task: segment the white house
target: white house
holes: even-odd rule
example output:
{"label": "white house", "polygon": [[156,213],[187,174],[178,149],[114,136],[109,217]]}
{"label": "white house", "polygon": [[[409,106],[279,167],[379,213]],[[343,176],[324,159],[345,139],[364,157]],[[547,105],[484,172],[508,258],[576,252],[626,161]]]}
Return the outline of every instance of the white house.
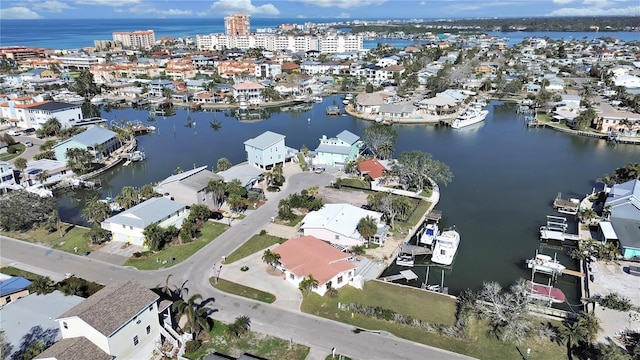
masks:
{"label": "white house", "polygon": [[280,164],[284,165],[286,159],[287,151],[285,144],[285,137],[286,136],[269,131],[267,131],[262,134],[254,138],[248,140],[244,142],[248,162],[251,166],[262,169],[269,169],[275,165]]}
{"label": "white house", "polygon": [[195,169],[172,175],[162,181],[155,187],[155,191],[166,196],[170,196],[172,200],[189,204],[204,204],[213,209],[213,205],[212,195],[207,193],[206,189],[210,181],[220,179],[223,177],[208,170],[206,165]]}
{"label": "white house", "polygon": [[370,240],[383,246],[386,236],[387,226],[382,223],[382,213],[363,209],[349,204],[325,204],[320,210],[309,212],[302,221],[300,227],[303,231],[305,236],[313,236],[319,239],[347,248],[363,245],[366,241],[357,229],[358,222],[363,218],[367,216],[373,217],[378,224],[378,233]]}
{"label": "white house", "polygon": [[348,260],[352,256],[333,247],[327,243],[312,236],[306,236],[288,240],[274,249],[273,252],[280,255],[279,263],[279,267],[284,273],[287,281],[298,287],[301,281],[311,276],[318,281],[318,285],[311,290],[323,296],[329,287],[338,289],[348,284],[353,280],[357,266]]}
{"label": "white house", "polygon": [[143,246],[145,238],[143,232],[148,225],[155,224],[165,228],[172,225],[179,228],[184,220],[189,214],[188,205],[184,203],[176,202],[164,197],[156,197],[146,201],[107,219],[101,223],[101,228],[111,231],[113,240],[120,242]]}
{"label": "white house", "polygon": [[6,192],[10,188],[14,187],[16,185],[14,177],[14,171],[10,164],[6,162],[0,162],[0,194]]}
{"label": "white house", "polygon": [[234,98],[238,101],[242,100],[246,101],[250,104],[258,104],[262,102],[262,91],[265,87],[258,83],[247,81],[238,84],[234,84],[232,88]]}
{"label": "white house", "polygon": [[71,127],[82,119],[82,115],[81,106],[79,105],[55,101],[29,102],[20,102],[13,99],[0,105],[0,109],[2,116],[10,120],[15,126],[23,128],[31,128],[29,127],[39,128],[49,119],[55,117],[61,124],[63,128],[67,128]]}
{"label": "white house", "polygon": [[161,325],[161,318],[169,316],[169,308],[163,303],[159,310],[159,296],[135,281],[129,281],[110,284],[56,318],[63,338],[35,358],[40,359],[60,360],[75,359],[150,359],[161,340],[161,336],[171,336]]}

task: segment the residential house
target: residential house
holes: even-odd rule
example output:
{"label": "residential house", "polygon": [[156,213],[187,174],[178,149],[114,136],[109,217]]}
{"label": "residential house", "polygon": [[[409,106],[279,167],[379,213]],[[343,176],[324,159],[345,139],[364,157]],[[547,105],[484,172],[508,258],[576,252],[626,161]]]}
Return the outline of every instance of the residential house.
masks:
{"label": "residential house", "polygon": [[274,249],[273,252],[280,255],[278,267],[283,271],[287,281],[298,287],[301,281],[312,276],[319,283],[312,290],[322,297],[330,287],[338,289],[348,284],[353,280],[357,266],[350,261],[351,255],[335,248],[329,244],[312,236],[304,236],[288,240]]}
{"label": "residential house", "polygon": [[240,184],[248,190],[254,187],[258,182],[263,180],[263,171],[261,168],[250,165],[251,164],[242,164],[236,165],[227,170],[220,172],[216,174],[222,177],[225,182],[229,182],[235,180],[240,181]]}
{"label": "residential house", "polygon": [[529,83],[528,82],[525,86],[525,90],[527,93],[531,93],[536,94],[541,91],[541,86],[537,84]]}
{"label": "residential house", "polygon": [[[65,162],[51,159],[41,159],[37,160],[29,160],[23,174],[22,180],[27,182],[28,185],[44,184],[56,182],[73,174],[73,171],[67,169],[67,165]],[[43,173],[47,176],[42,175]]]}
{"label": "residential house", "polygon": [[237,102],[242,100],[246,101],[250,104],[259,104],[263,101],[262,96],[262,91],[265,87],[261,84],[249,81],[235,84],[232,87],[233,95]]}
{"label": "residential house", "polygon": [[618,136],[640,137],[640,115],[626,110],[620,110],[607,103],[602,102],[597,105],[597,113],[598,117],[594,120],[596,129],[603,133],[614,134]]}
{"label": "residential house", "polygon": [[57,319],[63,339],[41,353],[36,359],[70,360],[75,359],[150,359],[161,342],[161,336],[171,337],[170,333],[161,326],[161,317],[169,317],[170,307],[163,303],[158,304],[159,296],[134,280],[112,283],[62,314]]}
{"label": "residential house", "polygon": [[610,190],[607,198],[605,202],[605,208],[610,208],[610,222],[620,243],[622,254],[625,259],[640,260],[640,180],[631,180],[624,183],[613,185]]}
{"label": "residential house", "polygon": [[417,105],[419,110],[424,113],[430,115],[446,115],[453,114],[457,112],[459,108],[458,101],[450,97],[446,96],[434,96],[436,97],[420,100]]}
{"label": "residential house", "polygon": [[5,192],[10,189],[16,186],[14,175],[14,171],[10,164],[6,162],[0,162],[0,194]]}
{"label": "residential house", "polygon": [[399,121],[409,119],[414,116],[415,107],[410,103],[398,103],[396,104],[382,104],[380,107],[380,114],[383,116],[384,120]]}
{"label": "residential house", "polygon": [[388,97],[388,95],[380,92],[376,92],[374,93],[361,93],[356,96],[355,102],[356,110],[362,113],[369,114],[379,114],[380,106],[384,103],[384,99]]}
{"label": "residential house", "polygon": [[194,169],[170,176],[162,181],[156,186],[155,190],[164,196],[168,196],[173,200],[183,203],[190,204],[204,204],[213,210],[214,206],[211,194],[207,193],[206,188],[210,181],[215,180],[222,180],[222,177],[208,170],[206,165]]}
{"label": "residential house", "polygon": [[254,138],[248,140],[244,142],[248,162],[251,166],[262,169],[269,169],[278,164],[285,164],[287,153],[287,149],[285,143],[285,137],[286,136],[269,131],[267,131],[262,134]]}
{"label": "residential house", "polygon": [[155,80],[149,83],[149,88],[148,92],[151,96],[156,97],[163,97],[164,95],[164,89],[169,89],[169,91],[173,92],[174,90],[173,82],[169,80]]}
{"label": "residential house", "polygon": [[0,307],[15,301],[30,294],[28,289],[32,282],[20,276],[9,276],[4,274],[0,274]]}
{"label": "residential house", "polygon": [[135,206],[105,220],[101,224],[102,228],[111,232],[113,241],[116,241],[141,246],[145,246],[145,241],[144,230],[148,225],[156,224],[164,228],[168,227],[172,225],[178,228],[181,228],[182,223],[189,214],[188,204],[180,202],[176,202],[164,197],[157,197],[145,201]]}
{"label": "residential house", "polygon": [[367,175],[371,177],[372,181],[376,181],[385,177],[386,173],[392,170],[385,164],[387,163],[375,158],[368,160],[362,161],[358,163],[358,169],[361,175],[362,176]]}
{"label": "residential house", "polygon": [[63,141],[52,148],[56,155],[56,159],[65,163],[67,162],[66,151],[71,148],[76,148],[85,149],[92,153],[97,160],[101,160],[105,155],[107,156],[122,146],[122,144],[118,138],[116,133],[110,130],[101,127],[95,126],[69,139]]}
{"label": "residential house", "polygon": [[360,141],[360,137],[346,130],[344,130],[335,137],[329,138],[323,135],[318,146],[315,151],[316,154],[313,160],[313,164],[316,165],[343,166],[349,162],[355,160],[359,154],[360,149],[362,145],[362,141]]}
{"label": "residential house", "polygon": [[37,102],[31,97],[12,98],[7,102],[0,104],[0,108],[1,116],[8,119],[15,126],[23,128],[39,128],[48,120],[55,117],[61,124],[62,128],[69,128],[82,119],[82,115],[81,106],[79,105],[55,101],[41,101]]}
{"label": "residential house", "polygon": [[302,221],[300,227],[305,236],[313,236],[317,238],[345,248],[364,245],[368,241],[362,237],[357,228],[358,222],[363,218],[367,216],[373,217],[378,224],[378,231],[370,241],[376,243],[383,245],[386,238],[387,226],[381,223],[383,214],[375,211],[367,210],[348,204],[325,204],[320,210],[309,212]]}

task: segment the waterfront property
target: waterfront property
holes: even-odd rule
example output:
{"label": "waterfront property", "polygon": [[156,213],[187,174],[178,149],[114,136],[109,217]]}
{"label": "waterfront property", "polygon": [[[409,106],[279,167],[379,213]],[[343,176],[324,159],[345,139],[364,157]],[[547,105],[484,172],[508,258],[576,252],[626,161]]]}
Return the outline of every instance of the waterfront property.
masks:
{"label": "waterfront property", "polygon": [[258,83],[248,81],[246,82],[239,83],[232,86],[233,95],[237,102],[243,99],[252,105],[256,105],[262,103],[262,91],[265,87]]}
{"label": "waterfront property", "polygon": [[376,220],[378,229],[376,233],[370,240],[375,244],[383,245],[387,235],[388,227],[382,223],[382,213],[364,209],[348,204],[326,204],[319,210],[310,212],[302,219],[300,228],[303,230],[305,236],[313,236],[317,238],[345,248],[364,245],[367,240],[360,233],[357,228],[360,219],[370,216]]}
{"label": "waterfront property", "polygon": [[305,236],[288,240],[274,249],[273,252],[280,255],[279,267],[283,272],[286,280],[296,286],[303,280],[311,276],[318,281],[318,285],[311,289],[322,297],[330,287],[338,289],[352,282],[354,278],[356,266],[350,261],[351,255],[337,249],[323,241],[312,236]]}
{"label": "waterfront property", "polygon": [[319,146],[315,150],[316,155],[313,160],[313,165],[343,166],[348,162],[356,159],[362,146],[362,142],[358,136],[346,130],[344,130],[334,137],[328,138],[324,135],[321,137]]}
{"label": "waterfront property", "polygon": [[605,202],[605,208],[610,206],[610,221],[615,234],[609,236],[616,236],[619,241],[624,259],[640,258],[640,180],[632,180],[624,183],[615,185],[611,188],[607,199]]}
{"label": "waterfront property", "polygon": [[95,156],[96,160],[100,160],[107,156],[122,146],[122,143],[118,140],[116,132],[100,127],[96,126],[90,128],[83,132],[54,146],[53,150],[56,156],[56,159],[65,163],[67,162],[66,153],[69,148],[78,148],[87,150]]}
{"label": "waterfront property", "polygon": [[8,188],[9,189],[15,186],[16,184],[14,176],[14,171],[10,164],[6,162],[0,162],[0,193],[6,192]]}
{"label": "waterfront property", "polygon": [[30,97],[23,97],[21,98],[13,98],[4,103],[0,104],[0,115],[10,121],[14,126],[22,128],[39,128],[49,119],[55,117],[60,123],[63,129],[71,127],[82,119],[82,115],[81,106],[79,105],[56,101],[36,101]]}
{"label": "waterfront property", "polygon": [[383,179],[390,170],[390,168],[385,161],[374,158],[369,160],[362,161],[358,163],[358,169],[361,176],[367,175],[375,182]]}
{"label": "waterfront property", "polygon": [[213,209],[214,206],[211,194],[207,194],[206,187],[211,180],[222,179],[222,176],[216,174],[208,170],[206,165],[194,169],[170,176],[163,180],[155,187],[155,191],[165,196],[169,196],[172,200],[188,204],[204,204]]}
{"label": "waterfront property", "polygon": [[270,131],[266,131],[257,137],[248,140],[244,142],[248,162],[251,166],[265,170],[269,169],[278,164],[284,165],[286,159],[287,151],[285,144],[285,136]]}
{"label": "waterfront property", "polygon": [[245,187],[247,190],[252,188],[260,181],[263,179],[263,171],[259,168],[254,167],[248,164],[241,164],[234,166],[227,170],[220,172],[216,174],[222,177],[225,182],[229,182],[233,180],[239,180],[241,185]]}
{"label": "waterfront property", "polygon": [[53,183],[61,180],[66,177],[72,176],[73,172],[67,169],[66,163],[57,160],[45,159],[40,159],[38,160],[34,160],[28,161],[26,170],[25,168],[22,181],[26,181],[27,185],[33,185],[49,183]]}
{"label": "waterfront property", "polygon": [[157,197],[145,201],[123,212],[109,218],[101,223],[101,227],[111,232],[113,241],[116,241],[140,246],[144,246],[145,237],[143,231],[148,225],[155,224],[165,228],[172,225],[179,228],[184,220],[189,214],[188,205],[180,202],[176,202],[164,197]]}
{"label": "waterfront property", "polygon": [[169,334],[161,325],[161,319],[170,319],[170,303],[158,303],[159,296],[135,281],[130,280],[126,282],[117,282],[109,285],[59,316],[57,319],[63,339],[41,353],[36,359],[52,359],[61,360],[70,358],[67,354],[73,354],[74,358],[93,359],[112,359],[116,358],[149,359],[161,341],[161,335],[168,338]]}

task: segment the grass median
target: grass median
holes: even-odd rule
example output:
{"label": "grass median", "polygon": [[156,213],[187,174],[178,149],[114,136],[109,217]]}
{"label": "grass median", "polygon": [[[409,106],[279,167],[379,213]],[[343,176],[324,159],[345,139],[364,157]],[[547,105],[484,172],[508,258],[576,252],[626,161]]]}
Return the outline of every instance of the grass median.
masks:
{"label": "grass median", "polygon": [[276,300],[276,296],[270,293],[265,292],[254,288],[249,287],[236,283],[222,279],[215,280],[215,277],[211,277],[209,280],[211,285],[216,288],[224,292],[267,303],[271,304]]}
{"label": "grass median", "polygon": [[207,222],[203,225],[199,239],[186,244],[169,246],[160,251],[146,255],[140,258],[129,258],[124,265],[134,267],[140,270],[154,270],[174,265],[185,260],[205,246],[216,238],[226,230],[228,226],[223,224],[211,222]]}
{"label": "grass median", "polygon": [[226,257],[225,264],[230,264],[234,262],[244,258],[250,255],[265,249],[275,244],[282,244],[286,239],[267,234],[256,234],[231,254]]}
{"label": "grass median", "polygon": [[2,231],[0,234],[27,242],[41,244],[59,250],[65,251],[70,253],[83,254],[87,251],[92,251],[89,245],[89,240],[84,236],[90,229],[70,224],[63,224],[60,231],[50,233],[42,227],[23,232],[13,231]]}
{"label": "grass median", "polygon": [[456,299],[450,297],[413,288],[375,281],[367,281],[362,291],[348,286],[340,288],[338,298],[323,297],[313,294],[304,296],[301,308],[303,312],[352,325],[363,329],[385,331],[405,339],[482,359],[512,359],[521,358],[522,349],[531,348],[537,359],[557,359],[559,354],[565,354],[565,347],[547,340],[529,340],[518,348],[516,345],[499,341],[495,335],[491,335],[491,328],[483,321],[473,321],[467,339],[460,339],[422,330],[412,327],[349,312],[338,308],[338,302],[344,305],[358,303],[393,310],[399,314],[406,315],[425,321],[434,326],[452,327],[455,323]]}

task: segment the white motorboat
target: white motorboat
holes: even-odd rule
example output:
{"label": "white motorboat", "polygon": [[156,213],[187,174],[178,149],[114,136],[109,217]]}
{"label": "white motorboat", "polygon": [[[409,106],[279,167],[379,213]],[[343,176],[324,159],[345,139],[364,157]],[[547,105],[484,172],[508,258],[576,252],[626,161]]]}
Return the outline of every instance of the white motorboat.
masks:
{"label": "white motorboat", "polygon": [[90,101],[91,103],[96,105],[103,104],[105,100],[103,97],[99,96],[94,96]]}
{"label": "white motorboat", "polygon": [[460,236],[458,232],[454,229],[450,229],[444,231],[436,237],[435,244],[431,261],[434,263],[444,265],[451,265],[457,251],[460,241]]}
{"label": "white motorboat", "polygon": [[526,261],[527,267],[535,272],[539,272],[544,273],[551,275],[561,275],[563,271],[566,267],[554,258],[547,255],[541,254],[537,254],[533,259],[527,259]]}
{"label": "white motorboat", "polygon": [[438,235],[439,233],[438,225],[435,223],[428,223],[420,237],[419,241],[420,243],[428,246],[432,246],[434,241]]}
{"label": "white motorboat", "polygon": [[410,267],[414,266],[414,257],[410,254],[401,254],[397,257],[396,261],[396,265]]}
{"label": "white motorboat", "polygon": [[478,123],[484,121],[488,114],[488,110],[483,110],[476,107],[469,107],[455,118],[451,125],[452,128],[458,129]]}

